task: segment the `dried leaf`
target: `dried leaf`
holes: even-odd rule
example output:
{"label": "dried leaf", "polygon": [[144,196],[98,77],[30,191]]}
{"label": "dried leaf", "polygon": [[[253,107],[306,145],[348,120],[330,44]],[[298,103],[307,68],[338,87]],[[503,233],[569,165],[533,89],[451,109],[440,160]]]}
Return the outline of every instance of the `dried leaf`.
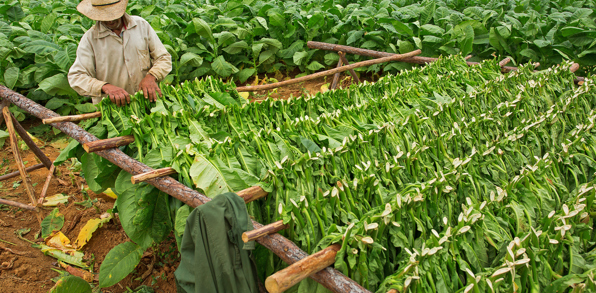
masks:
{"label": "dried leaf", "polygon": [[56,206],[61,203],[65,205],[68,201],[69,196],[61,193],[60,194],[56,194],[52,196],[48,197],[45,198],[45,202],[41,205],[46,206]]}
{"label": "dried leaf", "polygon": [[80,231],[78,236],[75,242],[75,246],[79,249],[83,247],[91,238],[93,233],[105,223],[112,219],[112,214],[106,213],[100,218],[90,219]]}

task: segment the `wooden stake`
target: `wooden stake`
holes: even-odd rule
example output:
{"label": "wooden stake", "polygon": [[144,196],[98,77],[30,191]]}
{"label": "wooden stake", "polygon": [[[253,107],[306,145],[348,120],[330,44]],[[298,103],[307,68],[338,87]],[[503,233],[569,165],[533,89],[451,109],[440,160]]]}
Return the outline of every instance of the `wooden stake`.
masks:
{"label": "wooden stake", "polygon": [[299,261],[282,270],[275,273],[267,278],[265,282],[265,285],[269,293],[276,293],[283,292],[307,277],[329,266],[334,263],[336,254],[340,250],[341,246],[338,244],[334,244],[326,248]]}
{"label": "wooden stake", "polygon": [[64,116],[54,117],[41,120],[43,124],[57,123],[60,122],[76,122],[78,121],[101,117],[101,112],[94,112],[92,113],[82,114],[76,115]]}
{"label": "wooden stake", "polygon": [[170,167],[165,167],[167,168],[163,168],[154,170],[144,173],[135,175],[131,177],[131,181],[134,185],[135,184],[146,181],[147,180],[159,177],[161,177],[166,176],[177,173],[174,169]]}
{"label": "wooden stake", "polygon": [[[337,86],[338,80],[339,82],[340,73],[338,72],[339,73],[335,73],[333,79],[331,86],[330,85],[330,90],[332,90],[336,88]],[[338,61],[336,68],[338,68],[342,66],[342,62],[341,57],[340,58]],[[339,51],[341,52],[338,52],[339,55],[343,54],[343,52]]]}
{"label": "wooden stake", "polygon": [[[356,83],[360,83],[360,81],[357,75],[353,69],[350,69],[349,72],[352,76]],[[342,54],[340,54],[340,60],[346,65],[350,65],[350,64],[346,58],[345,55],[346,54],[342,52]]]}
{"label": "wooden stake", "polygon": [[268,193],[259,186],[254,186],[237,192],[237,195],[243,198],[246,204],[247,203],[265,197]]}
{"label": "wooden stake", "polygon": [[[18,171],[17,171],[1,176],[0,177],[0,181],[1,181],[19,176],[20,172]],[[44,164],[40,163],[30,167],[27,167],[25,170],[26,172],[30,172],[44,167]],[[4,117],[2,116],[0,116],[0,117]]]}
{"label": "wooden stake", "polygon": [[7,127],[8,133],[9,131],[11,145],[14,157],[22,179],[32,204],[35,208],[37,202],[35,198],[35,193],[33,188],[29,179],[20,154],[18,147],[17,140],[11,114],[8,107],[2,108],[2,110]]}
{"label": "wooden stake", "polygon": [[55,165],[52,164],[51,168],[50,169],[46,178],[46,180],[42,189],[38,203],[39,205],[43,204],[43,201],[47,193],[51,179],[55,170]]}
{"label": "wooden stake", "polygon": [[499,66],[502,67],[503,67],[511,61],[512,60],[508,57],[506,57],[506,58],[499,62]]}
{"label": "wooden stake", "polygon": [[0,204],[3,204],[12,206],[28,210],[35,210],[36,208],[37,207],[21,203],[14,201],[4,199],[0,199]]}
{"label": "wooden stake", "polygon": [[391,56],[370,60],[355,63],[350,65],[342,66],[342,67],[324,71],[293,79],[276,83],[255,86],[251,86],[239,87],[235,89],[239,92],[249,92],[262,90],[266,90],[288,85],[303,82],[309,80],[315,79],[321,77],[335,74],[335,73],[347,71],[354,68],[369,66],[376,64],[395,61],[401,61],[402,59],[415,56],[421,53],[421,50],[417,50],[404,54],[392,54]]}
{"label": "wooden stake", "polygon": [[287,224],[283,225],[283,220],[280,220],[275,222],[253,230],[244,232],[242,235],[242,239],[245,243],[251,241],[255,240],[266,235],[269,235],[275,233],[279,231],[287,228],[288,226]]}
{"label": "wooden stake", "polygon": [[10,114],[14,127],[16,131],[29,148],[39,159],[44,166],[49,170],[53,164],[52,162],[35,143],[32,139],[29,134],[20,124],[12,114]]}
{"label": "wooden stake", "polygon": [[98,140],[90,142],[83,144],[83,148],[87,153],[91,153],[103,150],[120,147],[121,146],[127,145],[135,141],[134,136],[128,135],[129,136],[116,137],[108,139]]}
{"label": "wooden stake", "polygon": [[474,56],[472,55],[468,55],[465,57],[464,58],[466,61],[472,58]]}

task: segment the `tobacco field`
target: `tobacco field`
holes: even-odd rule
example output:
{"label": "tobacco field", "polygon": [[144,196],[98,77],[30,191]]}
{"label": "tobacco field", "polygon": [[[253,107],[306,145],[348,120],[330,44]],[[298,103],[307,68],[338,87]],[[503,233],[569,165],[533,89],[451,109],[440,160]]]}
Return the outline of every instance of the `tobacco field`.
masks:
{"label": "tobacco field", "polygon": [[[595,1],[554,1],[534,0],[512,1],[423,1],[403,0],[367,1],[325,0],[276,1],[234,0],[230,1],[132,0],[128,6],[128,13],[145,18],[156,31],[173,58],[173,70],[165,82],[173,84],[203,76],[215,76],[243,83],[258,73],[281,73],[285,75],[292,72],[309,73],[337,64],[338,54],[306,48],[306,41],[319,41],[395,53],[403,53],[422,48],[423,56],[432,57],[455,54],[474,54],[473,61],[492,59],[494,55],[511,57],[514,63],[540,62],[544,69],[567,59],[583,65],[581,71],[593,72],[596,58]],[[77,1],[8,0],[0,5],[0,82],[63,115],[78,112],[86,113],[95,111],[87,99],[78,96],[68,85],[66,75],[76,56],[76,48],[82,34],[95,23],[76,12]],[[381,74],[411,68],[407,63],[391,63],[371,66],[360,70]],[[357,56],[347,56],[354,61],[364,60]]]}
{"label": "tobacco field", "polygon": [[[567,62],[536,73],[530,64],[503,76],[497,61],[486,61],[476,66],[468,66],[461,56],[452,56],[422,67],[383,77],[377,82],[318,94],[307,98],[247,103],[230,85],[211,77],[162,88],[165,98],[150,104],[138,93],[129,107],[118,107],[105,99],[100,105],[103,117],[87,124],[87,130],[101,138],[134,134],[135,143],[125,147],[124,152],[154,168],[173,167],[179,174],[177,180],[212,197],[227,191],[237,191],[257,185],[270,192],[266,198],[248,204],[248,212],[256,221],[267,224],[281,219],[291,227],[280,232],[310,254],[334,243],[342,243],[334,267],[375,293],[397,288],[398,292],[563,292],[588,292],[594,290],[594,259],[593,204],[595,196],[596,146],[594,125],[596,96],[591,78],[576,87]],[[110,186],[118,195],[117,209],[123,228],[132,241],[114,247],[113,255],[133,255],[164,239],[172,230],[180,240],[190,208],[146,183],[133,185],[128,174],[95,155],[84,153],[75,141],[62,153],[62,158],[82,153],[83,172],[90,188],[97,193]],[[262,279],[285,266],[282,261],[261,246],[254,253]],[[100,268],[100,286],[110,286],[130,272],[115,269],[109,264]],[[313,291],[317,283],[303,281],[297,290]]]}

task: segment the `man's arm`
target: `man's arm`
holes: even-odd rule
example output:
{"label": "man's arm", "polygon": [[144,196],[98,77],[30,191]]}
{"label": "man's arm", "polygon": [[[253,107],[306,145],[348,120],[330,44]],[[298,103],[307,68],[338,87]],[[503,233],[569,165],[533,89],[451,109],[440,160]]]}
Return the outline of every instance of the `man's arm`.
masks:
{"label": "man's arm", "polygon": [[98,98],[102,96],[102,93],[108,94],[113,103],[120,105],[124,105],[130,102],[129,94],[123,89],[100,80],[96,79],[95,61],[93,49],[86,34],[81,40],[77,49],[77,56],[68,73],[68,80],[70,85],[75,91],[81,95],[94,97]]}

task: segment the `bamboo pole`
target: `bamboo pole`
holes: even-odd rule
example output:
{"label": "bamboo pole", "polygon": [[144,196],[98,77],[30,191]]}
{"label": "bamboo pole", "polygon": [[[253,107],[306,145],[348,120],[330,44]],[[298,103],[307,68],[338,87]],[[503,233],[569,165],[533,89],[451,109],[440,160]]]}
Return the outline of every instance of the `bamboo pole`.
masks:
{"label": "bamboo pole", "polygon": [[238,192],[237,195],[243,198],[246,204],[247,203],[262,198],[268,195],[268,193],[259,186],[253,186]]}
{"label": "bamboo pole", "polygon": [[[359,83],[361,82],[357,75],[353,69],[350,69],[349,71],[353,78],[357,83]],[[347,65],[351,65],[350,64],[346,58],[345,55],[345,53],[341,53],[343,54],[340,54],[340,60],[342,60],[343,64]]]}
{"label": "bamboo pole", "polygon": [[17,140],[13,123],[12,116],[8,107],[4,107],[2,110],[3,114],[7,127],[10,137],[11,146],[17,167],[21,176],[24,185],[28,195],[29,195],[32,205],[36,206],[35,193],[28,176],[21,157],[18,147]]}
{"label": "bamboo pole", "polygon": [[148,172],[135,175],[131,177],[131,180],[132,184],[136,184],[151,179],[166,176],[177,173],[174,169],[170,167],[165,167],[167,168],[163,168],[154,170]]}
{"label": "bamboo pole", "polygon": [[[194,208],[211,200],[211,199],[169,177],[161,177],[148,180],[147,183],[176,198]],[[331,291],[340,293],[349,292],[357,293],[362,292],[370,292],[357,283],[333,268],[326,268],[309,277]],[[270,250],[288,264],[293,264],[309,255],[289,240],[278,234],[271,234],[255,240]],[[4,86],[0,85],[0,97],[6,99],[27,112],[41,119],[59,116],[56,113],[9,89]],[[131,158],[118,149],[114,148],[99,151],[95,153],[108,160],[129,173],[133,174],[145,173],[153,169]],[[75,124],[68,123],[56,123],[52,125],[82,144],[97,140],[94,136]],[[253,227],[257,229],[264,226],[256,221],[252,221]]]}
{"label": "bamboo pole", "polygon": [[242,234],[242,238],[243,242],[247,242],[252,241],[264,236],[272,234],[287,228],[288,226],[287,224],[283,224],[283,220],[280,220],[273,223],[264,226],[258,229],[250,230],[252,231],[247,231]]}
{"label": "bamboo pole", "polygon": [[[18,171],[17,171],[4,175],[0,176],[0,181],[1,181],[19,176],[20,172]],[[28,167],[24,170],[27,172],[30,172],[39,169],[44,168],[44,164],[40,163],[33,166]],[[1,115],[0,117],[2,117]]]}
{"label": "bamboo pole", "polygon": [[283,292],[307,277],[329,266],[334,263],[336,254],[342,246],[338,244],[334,244],[293,264],[282,270],[275,273],[267,278],[265,282],[265,285],[269,293],[276,293]]}
{"label": "bamboo pole", "polygon": [[92,112],[94,113],[90,113],[75,115],[66,116],[54,117],[46,119],[42,119],[42,123],[45,124],[55,123],[62,122],[76,122],[78,121],[101,117],[101,112]]}
{"label": "bamboo pole", "polygon": [[55,165],[52,164],[51,168],[50,168],[43,187],[41,193],[40,192],[40,197],[38,201],[38,204],[43,204],[43,200],[44,200],[48,190],[51,179],[55,170]]}
{"label": "bamboo pole", "polygon": [[0,199],[0,204],[2,204],[16,207],[28,210],[35,210],[36,208],[37,207],[21,203],[14,201],[4,199]]}
{"label": "bamboo pole", "polygon": [[129,136],[116,137],[107,139],[91,141],[83,144],[84,150],[88,153],[92,153],[103,150],[115,148],[122,146],[127,145],[135,141],[134,136],[128,135]]}
{"label": "bamboo pole", "polygon": [[10,114],[14,127],[16,131],[29,148],[39,159],[44,166],[49,170],[53,164],[52,162],[35,143],[32,139],[29,134],[20,124],[12,114]]}
{"label": "bamboo pole", "polygon": [[[339,80],[340,74],[339,72],[338,72],[334,74],[333,80],[330,87],[331,90],[335,89]],[[338,68],[342,66],[342,62],[341,55],[342,54],[344,53],[340,51],[340,52],[337,53],[340,55],[340,59],[338,61],[336,68]]]}
{"label": "bamboo pole", "polygon": [[276,83],[262,85],[239,87],[235,89],[239,92],[249,92],[262,90],[266,90],[288,85],[306,81],[321,77],[335,74],[335,73],[347,71],[351,69],[382,63],[394,61],[400,61],[405,58],[414,56],[420,54],[422,50],[417,50],[404,54],[392,54],[391,56],[370,60],[359,62],[349,65],[308,75],[306,76]]}

